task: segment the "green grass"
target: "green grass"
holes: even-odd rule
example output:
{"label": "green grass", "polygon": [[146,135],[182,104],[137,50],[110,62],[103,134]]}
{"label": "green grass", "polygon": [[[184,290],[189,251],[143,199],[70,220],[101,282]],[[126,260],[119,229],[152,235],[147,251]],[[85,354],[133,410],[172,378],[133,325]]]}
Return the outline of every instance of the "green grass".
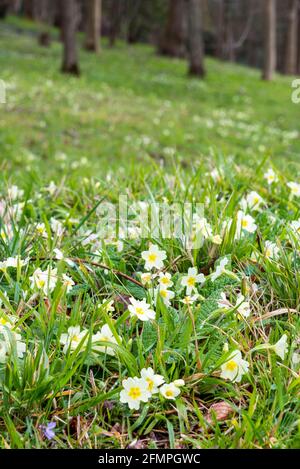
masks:
{"label": "green grass", "polygon": [[[207,77],[203,82],[186,77],[186,62],[157,57],[151,47],[119,45],[110,50],[104,41],[102,53],[97,57],[80,49],[81,78],[60,75],[61,46],[56,40],[49,49],[39,48],[36,38],[37,26],[11,17],[0,28],[0,78],[8,82],[7,105],[0,105],[0,262],[16,256],[30,260],[24,267],[0,269],[0,448],[121,448],[136,444],[146,448],[299,448],[299,355],[300,238],[292,223],[300,218],[299,196],[293,196],[287,182],[299,182],[299,106],[291,103],[291,78],[276,77],[273,83],[263,83],[257,70],[207,59]],[[164,203],[198,202],[203,205],[204,215],[221,244],[217,244],[210,235],[199,248],[189,249],[178,238],[164,239],[161,233],[148,238],[128,236],[118,248],[113,237],[85,240],[92,233],[98,235],[104,223],[101,212],[104,201],[115,204],[125,194],[132,212],[140,201]],[[186,382],[176,400],[166,400],[160,392],[136,411],[119,401],[123,378],[139,376],[142,368],[152,367],[168,383],[181,378]],[[164,267],[172,275],[174,297],[169,305],[152,297],[156,278],[150,286],[140,285],[144,264],[141,253],[147,250],[150,240],[166,252]],[[236,237],[237,213],[250,191],[257,191],[264,201],[259,211],[246,207],[245,212],[253,217],[257,229]],[[206,276],[204,285],[196,287],[200,296],[191,307],[181,302],[185,295],[182,278],[193,265]],[[234,350],[239,350],[250,367],[239,383],[221,377],[221,370]],[[128,298],[146,299],[156,313],[155,320],[144,322],[129,316]],[[44,270],[57,267],[57,281],[53,290],[45,292],[29,279],[38,268]],[[91,339],[107,323],[113,333],[112,355],[94,350]],[[87,343],[79,340],[75,349],[64,352],[61,340],[71,326],[79,326],[87,331]],[[271,348],[286,333],[288,349],[282,359]],[[227,271],[213,282],[211,276],[222,258],[228,257]],[[249,317],[240,316],[238,299],[241,292],[250,306]],[[41,427],[55,421],[55,437],[48,442]],[[279,179],[269,186],[264,176],[271,166]],[[224,419],[212,411],[219,402],[227,405]],[[265,254],[267,240],[276,244],[274,259]],[[75,281],[69,292],[63,284],[63,273]],[[228,309],[218,305],[223,292],[230,304]],[[17,354],[17,341],[26,344],[26,354]],[[74,263],[57,259],[56,247]],[[13,183],[24,191],[11,197]],[[59,234],[53,224],[53,218],[61,223]],[[44,223],[44,235],[37,230],[38,223]],[[104,307],[112,299],[114,312]],[[217,168],[218,178],[210,173]],[[135,212],[130,217],[138,222]]]}

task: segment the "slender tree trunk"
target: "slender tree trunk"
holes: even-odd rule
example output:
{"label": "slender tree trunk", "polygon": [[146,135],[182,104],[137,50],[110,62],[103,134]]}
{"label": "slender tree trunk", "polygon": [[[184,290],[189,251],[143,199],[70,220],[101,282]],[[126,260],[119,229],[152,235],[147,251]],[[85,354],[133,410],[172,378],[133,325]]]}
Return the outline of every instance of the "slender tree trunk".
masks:
{"label": "slender tree trunk", "polygon": [[27,18],[34,19],[35,17],[35,0],[24,0],[24,14]]}
{"label": "slender tree trunk", "polygon": [[265,24],[264,28],[265,30],[264,45],[264,61],[262,78],[265,80],[271,80],[276,68],[276,4],[276,0],[263,0],[264,6],[264,20]]}
{"label": "slender tree trunk", "polygon": [[184,0],[169,0],[169,6],[167,20],[165,30],[159,45],[158,52],[161,54],[173,57],[186,57],[186,37],[187,33],[186,28]]}
{"label": "slender tree trunk", "polygon": [[49,47],[51,43],[51,38],[49,25],[53,22],[54,11],[53,6],[54,5],[53,0],[39,0],[39,2],[37,5],[37,12],[38,20],[43,23],[43,30],[40,32],[38,40],[39,44],[44,47]]}
{"label": "slender tree trunk", "polygon": [[0,0],[0,19],[4,19],[6,16],[8,12],[9,3],[8,0]]}
{"label": "slender tree trunk", "polygon": [[227,22],[226,41],[226,60],[227,58],[230,62],[234,62],[236,61],[236,57],[234,43],[233,21],[230,17]]}
{"label": "slender tree trunk", "polygon": [[100,41],[101,19],[101,12],[102,4],[101,6],[102,0],[87,0],[87,22],[85,48],[88,50],[98,53],[100,49]]}
{"label": "slender tree trunk", "polygon": [[224,39],[225,13],[225,9],[224,0],[218,0],[217,4],[217,8],[216,29],[215,27],[216,35],[216,55],[219,59],[223,59],[224,57]]}
{"label": "slender tree trunk", "polygon": [[63,54],[62,73],[68,73],[79,76],[80,72],[77,55],[77,50],[76,35],[78,20],[79,18],[76,0],[63,0],[62,5],[62,25],[63,47]]}
{"label": "slender tree trunk", "polygon": [[293,75],[297,73],[297,52],[298,30],[298,7],[299,5],[298,0],[290,0],[290,6],[288,14],[287,41],[286,39],[286,51],[285,58],[284,73],[288,75]]}
{"label": "slender tree trunk", "polygon": [[121,0],[110,0],[109,17],[109,46],[112,47],[114,46],[120,30],[120,26],[122,14],[122,5],[120,1]]}
{"label": "slender tree trunk", "polygon": [[188,28],[189,61],[189,74],[195,76],[204,77],[205,73],[204,62],[204,50],[202,32],[202,21],[201,0],[185,0],[187,6]]}

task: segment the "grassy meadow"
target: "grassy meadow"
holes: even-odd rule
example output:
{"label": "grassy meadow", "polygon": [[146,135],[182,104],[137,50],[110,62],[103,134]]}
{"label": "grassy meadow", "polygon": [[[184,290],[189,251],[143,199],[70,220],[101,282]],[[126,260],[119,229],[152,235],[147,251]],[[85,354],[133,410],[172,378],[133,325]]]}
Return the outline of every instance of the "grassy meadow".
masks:
{"label": "grassy meadow", "polygon": [[[6,82],[7,104],[0,104],[0,448],[299,448],[300,290],[300,106],[291,102],[291,78],[277,76],[272,83],[262,82],[260,71],[207,58],[207,77],[202,81],[186,77],[186,61],[160,58],[151,46],[120,43],[110,49],[104,40],[100,56],[80,50],[81,77],[75,78],[60,74],[61,47],[56,30],[50,49],[37,44],[38,25],[10,17],[0,26],[0,78]],[[196,247],[177,237],[165,238],[161,231],[143,238],[137,217],[147,202],[165,204],[200,203],[204,213],[193,222],[191,237],[201,236],[202,243]],[[126,195],[131,212],[132,229],[118,240],[113,229],[105,237],[101,236],[103,225],[102,203],[118,204],[119,195]]]}

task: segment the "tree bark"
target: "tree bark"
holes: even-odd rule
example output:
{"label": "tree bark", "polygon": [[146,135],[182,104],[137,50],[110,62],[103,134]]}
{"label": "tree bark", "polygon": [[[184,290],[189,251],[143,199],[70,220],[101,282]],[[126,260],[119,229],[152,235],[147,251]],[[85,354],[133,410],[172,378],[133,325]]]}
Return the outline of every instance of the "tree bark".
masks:
{"label": "tree bark", "polygon": [[224,59],[224,44],[225,28],[224,30],[225,24],[225,9],[224,0],[218,0],[217,2],[216,29],[215,28],[216,34],[216,57],[220,59]]}
{"label": "tree bark", "polygon": [[39,0],[39,3],[37,4],[37,8],[36,12],[38,20],[43,24],[43,29],[40,33],[38,39],[39,44],[44,47],[49,47],[51,43],[51,39],[50,30],[49,26],[53,23],[54,14],[54,10],[53,6],[54,6],[53,0]]}
{"label": "tree bark", "polygon": [[295,75],[297,72],[297,52],[298,30],[298,7],[299,5],[298,0],[290,0],[288,15],[287,37],[286,40],[286,49],[285,60],[284,73],[288,75]]}
{"label": "tree bark", "polygon": [[262,78],[268,81],[272,79],[274,72],[276,68],[276,28],[276,0],[263,0],[264,6],[264,21],[265,25],[264,27],[265,31],[264,42],[264,61]]}
{"label": "tree bark", "polygon": [[161,40],[159,45],[158,52],[163,55],[166,55],[172,57],[177,57],[181,58],[186,56],[186,36],[187,36],[185,16],[184,0],[169,0],[169,6],[167,20],[165,29]]}
{"label": "tree bark", "polygon": [[77,54],[77,49],[76,36],[78,20],[79,18],[76,0],[63,0],[62,5],[62,28],[63,50],[63,54],[62,73],[68,73],[79,76],[80,72]]}
{"label": "tree bark", "polygon": [[110,0],[109,17],[109,46],[112,47],[114,46],[120,30],[120,26],[122,15],[122,5],[120,1],[121,0]]}
{"label": "tree bark", "polygon": [[205,73],[204,62],[204,51],[202,31],[202,21],[201,0],[185,0],[187,8],[188,25],[189,67],[189,74],[195,76],[204,77]]}
{"label": "tree bark", "polygon": [[101,6],[102,0],[87,0],[87,14],[86,35],[85,48],[90,51],[94,51],[94,52],[98,53],[100,49],[100,42],[101,20],[101,10],[102,4]]}
{"label": "tree bark", "polygon": [[35,19],[35,0],[24,0],[24,14],[27,18],[34,19]]}

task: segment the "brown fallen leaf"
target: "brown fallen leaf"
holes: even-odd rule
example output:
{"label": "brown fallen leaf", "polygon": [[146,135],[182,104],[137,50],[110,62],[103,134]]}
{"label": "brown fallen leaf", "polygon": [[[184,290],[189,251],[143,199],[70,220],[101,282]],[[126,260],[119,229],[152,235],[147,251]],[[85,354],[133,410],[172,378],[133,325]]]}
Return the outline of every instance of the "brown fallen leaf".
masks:
{"label": "brown fallen leaf", "polygon": [[206,421],[210,424],[212,424],[214,420],[213,418],[213,414],[214,414],[217,421],[222,421],[226,420],[229,416],[231,414],[234,412],[231,406],[231,405],[226,402],[217,402],[219,403],[212,404],[205,417]]}

